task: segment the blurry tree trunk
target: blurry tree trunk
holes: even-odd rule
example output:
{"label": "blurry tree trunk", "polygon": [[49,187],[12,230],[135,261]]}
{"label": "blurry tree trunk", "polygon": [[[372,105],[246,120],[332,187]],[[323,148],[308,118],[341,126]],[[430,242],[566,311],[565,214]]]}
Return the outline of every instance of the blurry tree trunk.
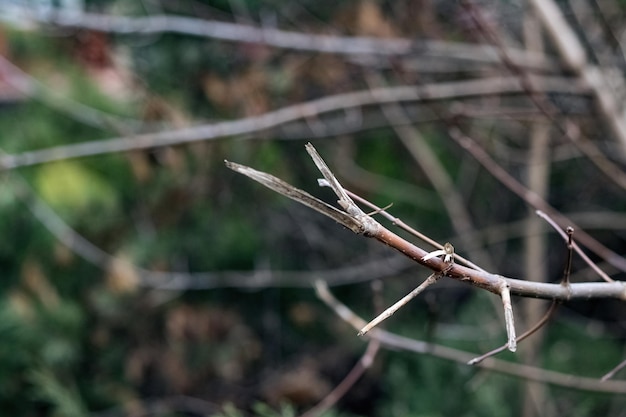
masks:
{"label": "blurry tree trunk", "polygon": [[[530,131],[526,179],[527,187],[543,199],[547,199],[549,191],[550,161],[549,152],[550,124],[546,121],[541,120],[532,124]],[[525,236],[524,243],[524,254],[525,274],[530,281],[546,282],[547,274],[547,255],[545,233],[543,233],[544,222],[530,208],[528,223],[528,232]],[[546,399],[546,385],[538,382],[529,382],[526,387],[522,416],[525,417],[554,415],[548,407],[550,403]],[[543,51],[542,31],[539,23],[533,14],[529,12],[524,21],[524,32],[525,42],[528,50],[539,53]],[[526,363],[540,366],[542,345],[544,334],[543,329],[539,329],[535,334],[528,339],[521,346],[520,352],[524,357]],[[523,299],[521,309],[523,316],[522,322],[527,329],[540,320],[545,309],[545,302],[532,299]]]}

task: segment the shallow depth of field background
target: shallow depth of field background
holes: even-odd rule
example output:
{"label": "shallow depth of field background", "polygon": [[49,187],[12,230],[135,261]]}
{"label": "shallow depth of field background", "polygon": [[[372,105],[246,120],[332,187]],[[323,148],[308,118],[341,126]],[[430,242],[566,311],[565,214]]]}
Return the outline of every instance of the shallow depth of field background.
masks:
{"label": "shallow depth of field background", "polygon": [[[382,282],[381,300],[388,306],[423,281],[430,273],[376,242],[369,241],[225,168],[225,159],[266,171],[334,204],[335,196],[317,186],[318,173],[303,147],[312,141],[344,186],[381,206],[394,205],[388,211],[437,241],[453,243],[457,251],[490,271],[511,277],[559,282],[568,254],[561,238],[449,136],[445,114],[454,116],[500,166],[524,184],[534,183],[547,201],[619,255],[626,253],[626,193],[585,154],[560,133],[523,91],[496,87],[520,75],[504,64],[462,3],[446,0],[395,1],[149,0],[138,2],[115,0],[58,1],[54,7],[79,19],[82,12],[134,17],[166,14],[309,34],[352,36],[412,40],[415,46],[400,55],[329,53],[179,33],[119,33],[52,24],[47,2],[0,1],[0,149],[24,165],[1,174],[0,185],[0,410],[6,416],[189,416],[292,416],[304,412],[324,398],[356,364],[367,343],[317,299],[311,285],[316,278],[326,280],[336,296],[367,320],[375,316],[373,281]],[[583,392],[539,383],[530,395],[527,381],[424,355],[382,349],[363,378],[325,416],[624,416],[624,395]],[[545,80],[543,95],[558,112],[556,119],[572,121],[601,156],[623,171],[625,146],[614,137],[585,87],[564,67],[555,48],[541,33],[525,2],[487,0],[473,4],[505,47],[536,52],[542,60],[517,60],[527,74]],[[502,359],[597,379],[625,358],[626,304],[612,299],[564,303],[542,332],[515,354],[503,352]],[[480,354],[504,343],[506,336],[497,296],[445,278],[393,316],[384,327],[400,334]],[[583,42],[592,62],[623,80],[624,2],[567,1],[561,10]],[[180,144],[109,152],[105,146],[93,156],[33,164],[18,156],[30,151],[102,140],[133,141],[137,134],[170,131],[226,121],[248,126],[246,133]],[[397,103],[402,118],[395,120],[377,104],[353,105],[347,93],[402,86],[447,88],[445,97],[427,96]],[[520,332],[532,325],[532,311],[544,311],[550,303],[513,299]],[[261,116],[307,102],[300,117],[265,130]],[[575,256],[571,280],[577,282],[599,280],[589,267]],[[316,113],[324,96],[343,104],[336,111]],[[614,279],[624,279],[624,273],[591,256]],[[542,252],[528,258],[534,239],[543,240]],[[531,139],[543,131],[548,139],[541,144]]]}

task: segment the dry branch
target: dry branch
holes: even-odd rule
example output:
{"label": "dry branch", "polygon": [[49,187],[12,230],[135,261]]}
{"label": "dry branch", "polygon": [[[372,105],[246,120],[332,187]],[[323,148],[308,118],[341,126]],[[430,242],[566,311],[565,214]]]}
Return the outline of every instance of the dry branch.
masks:
{"label": "dry branch", "polygon": [[[228,167],[251,178],[265,186],[310,207],[331,218],[358,234],[374,238],[398,251],[418,263],[442,275],[489,291],[500,296],[504,284],[509,287],[510,294],[521,296],[562,300],[597,298],[609,297],[626,300],[626,286],[622,281],[573,283],[566,285],[535,282],[510,278],[499,275],[477,270],[456,264],[451,266],[439,258],[424,259],[428,252],[387,229],[366,214],[354,204],[350,198],[343,202],[343,211],[327,204],[305,192],[296,188],[273,176],[242,165],[227,162]],[[310,146],[306,148],[309,152],[314,151]],[[346,198],[340,195],[340,200]]]}

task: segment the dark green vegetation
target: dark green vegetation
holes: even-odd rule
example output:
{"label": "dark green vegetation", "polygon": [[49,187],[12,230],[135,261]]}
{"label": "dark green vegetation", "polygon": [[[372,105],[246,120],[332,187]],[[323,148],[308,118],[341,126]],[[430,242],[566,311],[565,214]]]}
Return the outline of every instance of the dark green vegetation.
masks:
{"label": "dark green vegetation", "polygon": [[[450,240],[461,254],[467,254],[440,195],[375,106],[311,117],[274,130],[183,145],[107,154],[25,167],[4,173],[0,183],[0,408],[6,416],[293,416],[318,403],[349,371],[366,347],[297,277],[279,281],[281,272],[323,272],[388,258],[393,253],[225,169],[224,158],[265,170],[333,203],[335,197],[315,184],[319,175],[299,139],[310,139],[346,187],[383,206],[393,202],[392,213],[442,243]],[[0,108],[0,148],[9,154],[123,136],[139,131],[163,131],[211,122],[257,116],[279,108],[330,95],[366,89],[375,72],[390,85],[414,85],[479,78],[480,73],[462,65],[452,71],[416,72],[401,60],[390,65],[364,65],[343,56],[285,50],[175,34],[125,35],[43,26],[37,30],[19,30],[7,23],[0,28],[2,55],[37,80],[29,96],[8,100]],[[525,406],[525,381],[427,356],[383,350],[370,370],[327,416],[519,416]],[[163,2],[160,12],[259,24],[265,19],[292,31],[476,41],[453,2],[392,2],[249,1]],[[417,125],[430,149],[457,187],[476,229],[463,232],[491,255],[493,272],[525,278],[523,259],[527,206],[488,174],[447,136],[444,123],[432,116],[452,103],[409,104],[406,112],[425,122]],[[489,293],[446,280],[412,302],[386,323],[388,330],[480,354],[505,342],[504,325]],[[563,305],[547,326],[535,365],[548,369],[599,378],[623,359],[624,303],[596,300]],[[624,219],[600,222],[604,215],[624,213],[625,193],[606,178],[556,133],[550,145],[549,201],[619,253],[625,253]],[[484,147],[512,174],[523,180],[528,170],[528,135],[532,118],[462,119],[461,125],[485,138]],[[623,416],[625,397],[545,386],[546,415]],[[333,289],[336,296],[365,318],[374,317],[370,275]],[[388,305],[420,283],[429,273],[419,267],[407,268],[384,277],[383,299]],[[550,282],[560,280],[567,248],[545,227],[549,250],[540,261]],[[339,136],[323,137],[324,124],[361,117],[365,128]],[[153,12],[132,9],[120,1],[86,2],[89,10],[132,15]],[[608,140],[587,106],[577,116],[590,138]],[[596,280],[583,263],[575,259],[573,281]],[[489,97],[465,100],[469,109],[495,108]],[[58,226],[54,212],[86,240],[75,240]],[[508,108],[532,108],[523,94],[507,99]],[[180,271],[186,277],[171,281],[144,272]],[[270,284],[254,285],[266,271],[276,271]],[[520,330],[527,328],[519,301],[515,299]],[[504,19],[510,19],[513,6],[497,4]],[[524,362],[520,354],[503,353],[502,359]],[[616,280],[625,277],[603,264]],[[603,151],[618,145],[602,142]],[[417,19],[430,11],[432,20]]]}

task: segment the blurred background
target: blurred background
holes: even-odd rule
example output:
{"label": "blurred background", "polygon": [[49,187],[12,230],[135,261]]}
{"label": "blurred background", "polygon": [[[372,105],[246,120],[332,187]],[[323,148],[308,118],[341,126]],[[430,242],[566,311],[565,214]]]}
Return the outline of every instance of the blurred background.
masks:
{"label": "blurred background", "polygon": [[[0,411],[6,416],[296,416],[325,399],[358,362],[368,343],[315,297],[314,280],[324,279],[338,298],[368,321],[383,306],[390,305],[424,280],[429,272],[375,241],[368,240],[224,167],[225,159],[266,171],[334,204],[335,197],[315,181],[320,175],[303,148],[310,140],[346,188],[372,201],[440,243],[452,242],[456,251],[491,272],[528,280],[560,282],[568,254],[563,239],[449,134],[459,128],[500,167],[617,254],[626,252],[625,138],[619,136],[624,74],[625,2],[574,0],[559,2],[559,11],[585,56],[575,65],[542,24],[535,7],[525,1],[377,0],[342,1],[208,0],[0,0],[0,235]],[[365,373],[324,416],[561,416],[625,416],[626,398],[612,393],[582,391],[520,379],[428,355],[381,349]],[[518,353],[501,353],[501,359],[598,379],[625,359],[626,306],[618,300],[593,299],[563,304],[540,332],[520,344]],[[405,336],[480,354],[501,345],[507,339],[498,298],[484,291],[444,278],[401,310],[383,326]],[[536,323],[551,303],[513,299],[519,333]],[[601,279],[575,255],[570,279],[576,283]],[[614,279],[624,279],[624,272],[589,251],[591,258]],[[603,87],[598,91],[586,70],[591,68]],[[597,106],[607,95],[619,107]]]}

